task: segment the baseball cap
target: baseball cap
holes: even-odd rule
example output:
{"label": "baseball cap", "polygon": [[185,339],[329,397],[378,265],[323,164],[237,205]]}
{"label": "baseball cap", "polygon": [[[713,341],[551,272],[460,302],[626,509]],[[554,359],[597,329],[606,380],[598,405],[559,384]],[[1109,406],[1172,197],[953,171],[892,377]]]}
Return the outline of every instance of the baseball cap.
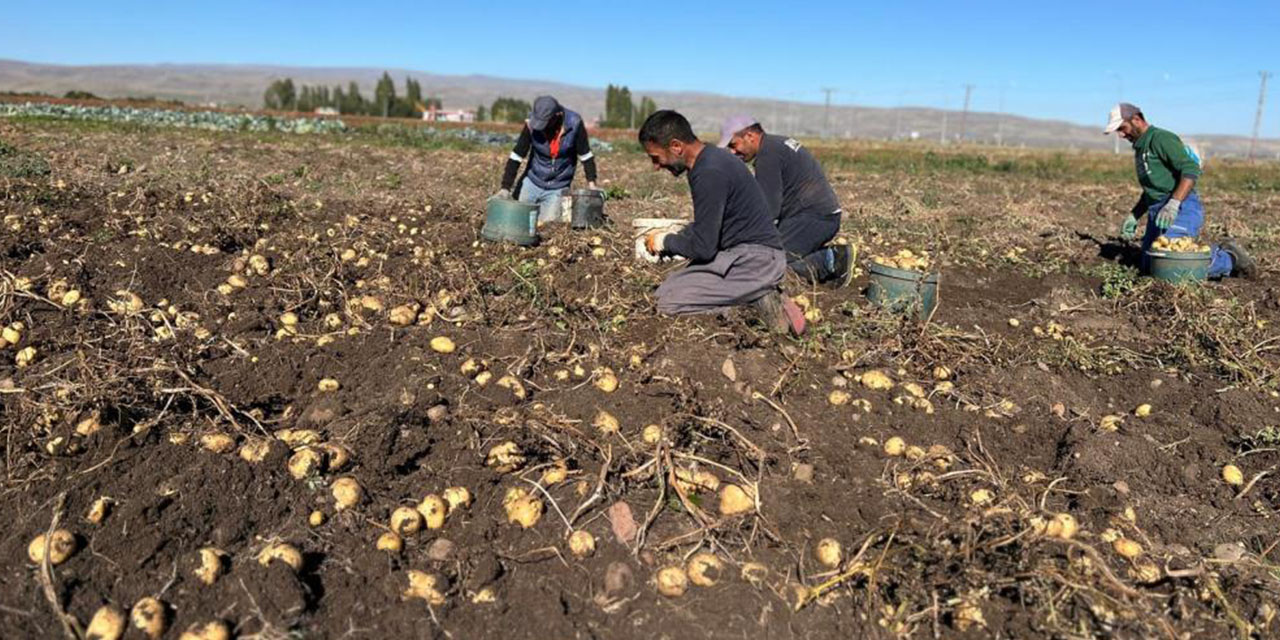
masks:
{"label": "baseball cap", "polygon": [[752,117],[745,115],[737,115],[727,118],[723,123],[721,129],[721,138],[718,146],[723,148],[728,146],[733,136],[737,133],[755,124],[758,124],[758,120]]}
{"label": "baseball cap", "polygon": [[1140,109],[1134,105],[1129,103],[1122,102],[1116,104],[1110,111],[1108,122],[1104,130],[1104,134],[1110,134],[1115,132],[1121,125],[1125,121],[1129,119],[1136,114],[1141,113]]}
{"label": "baseball cap", "polygon": [[554,117],[563,110],[561,106],[555,98],[551,96],[538,96],[534,103],[529,117],[528,124],[531,130],[539,131],[545,129]]}

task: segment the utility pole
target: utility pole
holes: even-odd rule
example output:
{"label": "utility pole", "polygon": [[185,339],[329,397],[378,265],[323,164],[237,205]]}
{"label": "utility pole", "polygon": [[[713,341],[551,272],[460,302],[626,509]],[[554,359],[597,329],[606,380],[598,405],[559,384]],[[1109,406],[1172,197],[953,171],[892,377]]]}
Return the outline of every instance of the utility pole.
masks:
{"label": "utility pole", "polygon": [[942,118],[940,138],[940,144],[945,145],[946,143],[946,131],[947,127],[948,113],[947,106],[944,106],[942,114]]}
{"label": "utility pole", "polygon": [[962,144],[965,140],[967,131],[967,116],[969,111],[971,94],[974,85],[970,84],[966,84],[964,102],[960,127],[960,140]]}
{"label": "utility pole", "polygon": [[1267,71],[1260,71],[1261,81],[1258,103],[1253,130],[1247,158],[1251,160],[1253,156],[1259,135],[1261,122],[1265,103],[1267,80],[1271,74]]}
{"label": "utility pole", "polygon": [[829,118],[831,95],[838,89],[832,88],[824,87],[820,89],[825,95],[824,118],[823,116],[822,136],[824,139],[829,137]]}
{"label": "utility pole", "polygon": [[999,95],[998,122],[996,136],[997,146],[1003,147],[1003,125],[1005,117],[1005,85],[1003,82],[1000,87]]}
{"label": "utility pole", "polygon": [[[1123,81],[1121,76],[1118,72],[1110,71],[1108,73],[1115,76],[1117,84],[1117,104],[1123,101]],[[1113,153],[1117,155],[1120,153],[1120,136],[1118,132],[1113,132]]]}

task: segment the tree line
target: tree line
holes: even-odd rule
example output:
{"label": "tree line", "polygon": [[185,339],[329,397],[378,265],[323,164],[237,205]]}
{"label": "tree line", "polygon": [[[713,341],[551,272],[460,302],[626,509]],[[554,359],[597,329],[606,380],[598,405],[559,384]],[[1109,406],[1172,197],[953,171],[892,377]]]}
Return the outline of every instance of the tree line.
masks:
{"label": "tree line", "polygon": [[291,78],[277,79],[270,84],[264,93],[263,102],[264,109],[309,112],[321,108],[331,108],[342,114],[349,114],[388,117],[416,117],[423,109],[442,109],[441,99],[434,97],[424,97],[420,83],[412,78],[405,78],[404,94],[397,94],[395,83],[385,71],[375,86],[374,95],[370,98],[363,97],[356,81],[349,82],[345,90],[340,84],[331,88],[323,85],[296,85]]}
{"label": "tree line", "polygon": [[635,128],[641,125],[647,117],[657,110],[656,103],[649,97],[643,96],[638,104],[633,103],[630,89],[625,86],[617,86],[610,84],[606,90],[606,106],[602,126],[610,128]]}

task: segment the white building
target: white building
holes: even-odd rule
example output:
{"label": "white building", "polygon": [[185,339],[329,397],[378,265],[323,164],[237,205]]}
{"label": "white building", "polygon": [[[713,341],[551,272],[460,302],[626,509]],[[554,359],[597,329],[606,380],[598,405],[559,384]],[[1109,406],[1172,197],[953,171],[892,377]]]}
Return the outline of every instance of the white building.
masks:
{"label": "white building", "polygon": [[466,110],[447,110],[429,109],[423,112],[423,121],[441,122],[471,123],[475,121],[475,112]]}

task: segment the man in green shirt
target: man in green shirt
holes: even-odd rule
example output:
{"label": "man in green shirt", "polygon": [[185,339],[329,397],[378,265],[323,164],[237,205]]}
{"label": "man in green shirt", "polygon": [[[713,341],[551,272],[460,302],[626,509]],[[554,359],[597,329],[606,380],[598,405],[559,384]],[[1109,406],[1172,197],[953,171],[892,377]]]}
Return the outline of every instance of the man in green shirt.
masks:
{"label": "man in green shirt", "polygon": [[[1194,185],[1202,173],[1199,161],[1176,134],[1149,124],[1139,108],[1129,103],[1118,103],[1111,111],[1105,134],[1117,133],[1132,143],[1135,154],[1135,166],[1142,193],[1138,202],[1123,222],[1121,236],[1130,240],[1136,235],[1138,218],[1145,214],[1148,219],[1142,242],[1143,269],[1148,268],[1147,252],[1156,239],[1163,235],[1171,239],[1198,236],[1204,221],[1204,211]],[[1253,277],[1257,271],[1256,263],[1238,243],[1228,237],[1217,245],[1212,245],[1209,277],[1218,278],[1230,275]]]}

